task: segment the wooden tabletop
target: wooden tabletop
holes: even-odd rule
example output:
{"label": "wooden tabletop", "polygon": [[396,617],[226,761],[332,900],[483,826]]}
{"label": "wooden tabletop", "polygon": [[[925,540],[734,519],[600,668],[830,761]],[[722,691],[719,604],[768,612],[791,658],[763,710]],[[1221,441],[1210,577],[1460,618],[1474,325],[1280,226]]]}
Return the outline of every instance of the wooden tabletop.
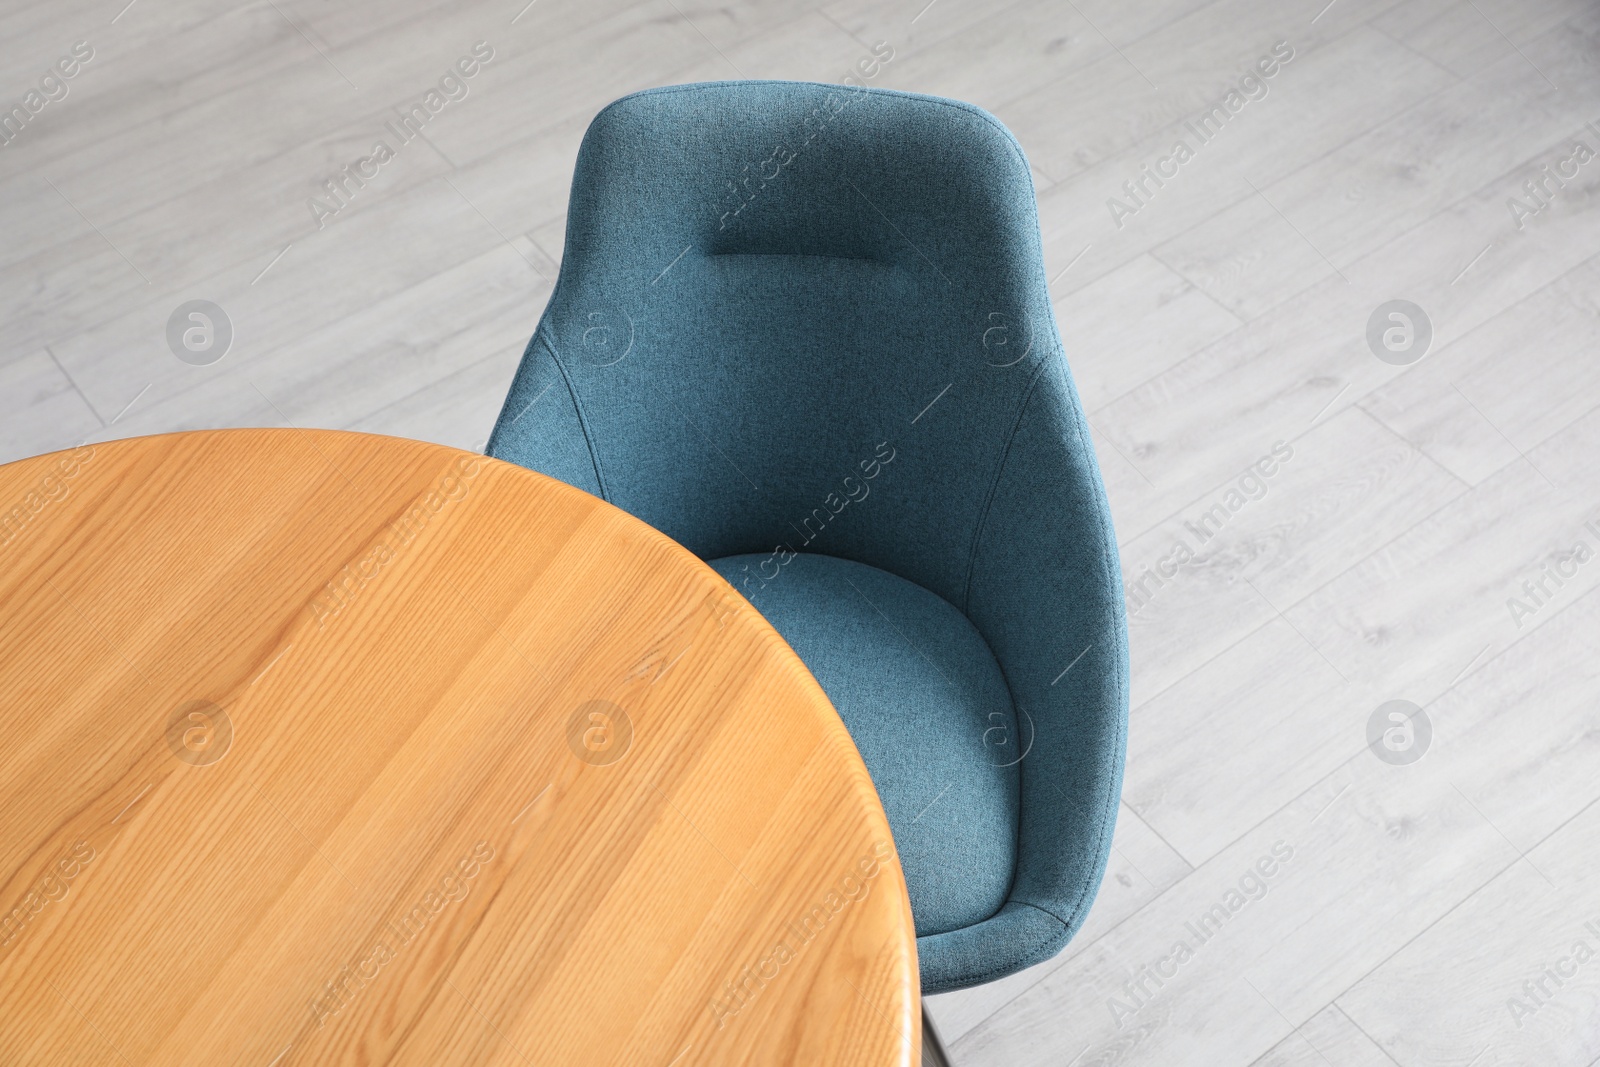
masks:
{"label": "wooden tabletop", "polygon": [[776,633],[716,575],[670,539],[590,495],[515,466],[436,445],[339,432],[237,429],[102,443],[0,467],[0,1064],[322,1065],[327,1064],[912,1064],[919,1053],[918,984],[911,913],[887,823],[864,766],[822,690]]}

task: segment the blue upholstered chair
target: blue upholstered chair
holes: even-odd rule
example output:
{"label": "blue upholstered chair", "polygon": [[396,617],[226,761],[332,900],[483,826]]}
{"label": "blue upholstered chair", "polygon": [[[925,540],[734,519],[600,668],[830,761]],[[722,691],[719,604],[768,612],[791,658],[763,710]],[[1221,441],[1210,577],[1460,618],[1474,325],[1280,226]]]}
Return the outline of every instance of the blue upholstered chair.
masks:
{"label": "blue upholstered chair", "polygon": [[1089,433],[1052,319],[1029,168],[1017,143],[996,119],[970,104],[897,92],[789,82],[735,82],[664,87],[621,98],[594,118],[577,159],[559,280],[523,360],[487,451],[604,497],[689,547],[749,598],[812,669],[855,739],[885,805],[910,890],[924,993],[990,981],[1054,956],[1081,925],[1103,875],[1119,800],[1128,693],[1125,621],[1115,541]]}

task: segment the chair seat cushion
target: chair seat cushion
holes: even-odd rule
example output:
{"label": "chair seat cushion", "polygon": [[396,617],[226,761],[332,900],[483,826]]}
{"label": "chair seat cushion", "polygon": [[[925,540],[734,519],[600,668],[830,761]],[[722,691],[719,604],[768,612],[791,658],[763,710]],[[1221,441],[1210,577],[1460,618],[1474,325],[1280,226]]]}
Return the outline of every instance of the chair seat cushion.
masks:
{"label": "chair seat cushion", "polygon": [[794,649],[832,701],[864,759],[885,808],[904,870],[918,937],[958,930],[994,916],[1004,905],[1012,883],[1018,838],[1020,758],[1013,705],[1002,672],[986,642],[963,614],[938,595],[878,568],[824,555],[798,553],[780,565],[772,555],[741,555],[707,562],[743,593]]}

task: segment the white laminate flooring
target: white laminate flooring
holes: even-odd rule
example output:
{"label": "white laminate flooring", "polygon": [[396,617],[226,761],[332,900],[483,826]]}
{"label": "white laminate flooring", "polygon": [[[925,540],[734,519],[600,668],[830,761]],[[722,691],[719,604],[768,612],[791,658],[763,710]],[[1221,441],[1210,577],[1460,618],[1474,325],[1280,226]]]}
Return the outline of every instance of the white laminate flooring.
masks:
{"label": "white laminate flooring", "polygon": [[[1034,166],[1052,297],[1101,456],[1128,581],[1166,567],[1131,620],[1134,690],[1125,790],[1109,873],[1083,931],[1057,959],[993,984],[927,1002],[959,1067],[1592,1066],[1600,1061],[1600,253],[1600,11],[1593,0],[839,0],[133,0],[6,0],[0,7],[0,107],[16,106],[79,41],[94,54],[0,151],[0,462],[94,440],[208,426],[289,425],[360,429],[481,449],[556,272],[571,165],[588,118],[616,96],[651,85],[745,76],[839,81],[880,40],[895,49],[876,84],[973,100],[1013,128]],[[480,40],[495,53],[470,86],[321,228],[306,201]],[[172,310],[194,298],[222,306],[235,331],[227,357],[203,367],[176,360],[164,338]],[[1394,298],[1420,305],[1434,334],[1426,359],[1392,366],[1368,350],[1367,319]],[[1433,734],[1422,759],[1394,765],[1368,747],[1368,718],[1391,699],[1420,705]],[[1204,145],[1186,127],[1276,49],[1293,54]],[[1185,137],[1195,156],[1117,224],[1107,203]],[[1204,541],[1192,531],[1207,512],[1228,518]],[[1270,477],[1246,473],[1277,448]]]}

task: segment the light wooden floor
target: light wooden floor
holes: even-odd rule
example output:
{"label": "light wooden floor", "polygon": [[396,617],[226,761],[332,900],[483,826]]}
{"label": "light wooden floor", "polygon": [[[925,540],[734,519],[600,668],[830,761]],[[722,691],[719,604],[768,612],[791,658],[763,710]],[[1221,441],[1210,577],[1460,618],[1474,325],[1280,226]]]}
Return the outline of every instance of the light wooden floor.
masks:
{"label": "light wooden floor", "polygon": [[[1034,164],[1056,312],[1097,438],[1130,581],[1186,545],[1195,552],[1131,620],[1135,684],[1125,797],[1106,883],[1082,933],[1059,959],[989,986],[929,1001],[957,1065],[1590,1065],[1600,1061],[1600,456],[1600,162],[1571,163],[1575,140],[1600,151],[1600,8],[1585,0],[884,0],[823,4],[801,0],[264,0],[6,0],[0,12],[0,103],[9,109],[80,39],[94,56],[0,153],[0,460],[133,433],[228,425],[342,426],[481,448],[555,273],[572,159],[587,119],[616,95],[655,84],[741,76],[839,80],[880,40],[895,50],[876,84],[972,99],[1014,129]],[[494,60],[322,230],[306,205],[332,173],[368,153],[394,106],[416,100],[480,40]],[[237,333],[226,359],[198,368],[175,359],[163,338],[169,314],[191,298],[219,303]],[[1433,324],[1428,357],[1405,368],[1378,361],[1364,337],[1373,309],[1397,297],[1420,304]],[[1421,761],[1392,766],[1367,749],[1368,718],[1391,698],[1423,705],[1434,736]],[[1184,131],[1282,41],[1294,54],[1207,144]],[[1106,203],[1182,137],[1199,148],[1118,227]],[[1202,545],[1190,527],[1219,503],[1229,521]],[[1277,447],[1293,454],[1258,483],[1246,469]]]}

